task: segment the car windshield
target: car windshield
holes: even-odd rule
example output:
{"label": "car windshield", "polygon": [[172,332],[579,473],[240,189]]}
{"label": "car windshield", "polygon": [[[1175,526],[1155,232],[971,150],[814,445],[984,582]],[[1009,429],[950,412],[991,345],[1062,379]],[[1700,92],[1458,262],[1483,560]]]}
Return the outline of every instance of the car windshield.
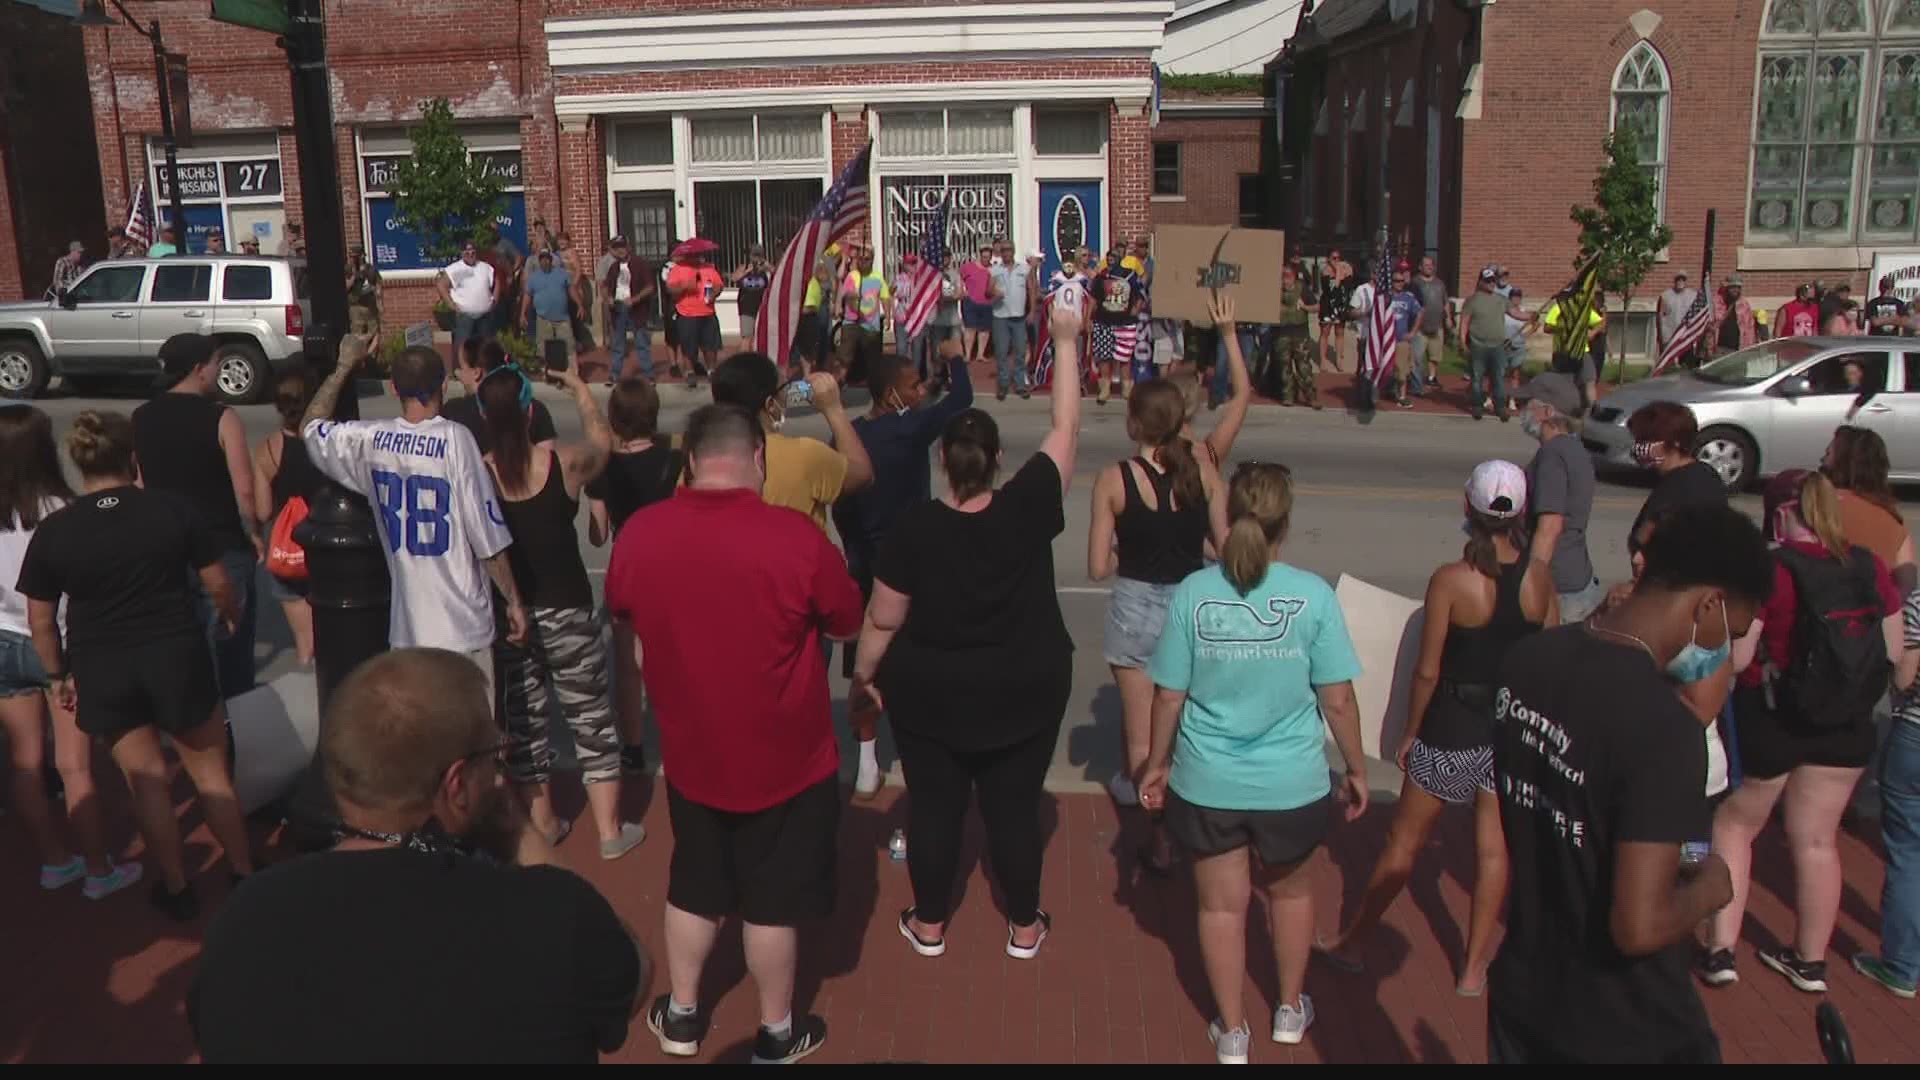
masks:
{"label": "car windshield", "polygon": [[1726,386],[1749,386],[1763,382],[1811,357],[1820,351],[1820,347],[1800,337],[1772,340],[1729,354],[1699,368],[1694,374],[1704,381]]}

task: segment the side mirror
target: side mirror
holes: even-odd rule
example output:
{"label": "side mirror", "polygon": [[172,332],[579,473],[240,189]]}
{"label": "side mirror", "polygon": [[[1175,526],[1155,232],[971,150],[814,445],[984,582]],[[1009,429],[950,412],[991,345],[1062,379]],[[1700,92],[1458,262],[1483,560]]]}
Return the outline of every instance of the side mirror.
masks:
{"label": "side mirror", "polygon": [[1784,397],[1791,399],[1809,395],[1813,393],[1811,381],[1806,375],[1788,377],[1778,385],[1778,392]]}
{"label": "side mirror", "polygon": [[74,310],[77,306],[77,301],[72,297],[67,289],[60,289],[56,294],[57,302],[62,309],[69,310]]}

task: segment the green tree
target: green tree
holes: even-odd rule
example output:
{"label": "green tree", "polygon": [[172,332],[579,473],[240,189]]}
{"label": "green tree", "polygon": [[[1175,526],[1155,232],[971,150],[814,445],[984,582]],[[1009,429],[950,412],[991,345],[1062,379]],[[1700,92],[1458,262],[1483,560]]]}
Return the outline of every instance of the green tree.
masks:
{"label": "green tree", "polygon": [[[1653,175],[1641,165],[1639,150],[1640,133],[1629,123],[1607,136],[1602,145],[1607,160],[1593,181],[1593,206],[1573,206],[1570,217],[1580,228],[1579,244],[1582,252],[1598,255],[1602,312],[1606,311],[1604,293],[1619,295],[1623,312],[1627,309],[1636,290],[1672,238],[1672,231],[1659,221],[1657,185]],[[1617,329],[1609,337],[1618,344],[1622,376],[1624,380],[1626,335]]]}
{"label": "green tree", "polygon": [[422,121],[410,131],[412,154],[396,165],[391,186],[398,217],[418,238],[423,253],[441,262],[453,260],[467,241],[490,244],[495,234],[495,219],[504,210],[503,181],[498,175],[489,175],[483,163],[471,156],[456,127],[448,100],[440,98],[421,102]]}

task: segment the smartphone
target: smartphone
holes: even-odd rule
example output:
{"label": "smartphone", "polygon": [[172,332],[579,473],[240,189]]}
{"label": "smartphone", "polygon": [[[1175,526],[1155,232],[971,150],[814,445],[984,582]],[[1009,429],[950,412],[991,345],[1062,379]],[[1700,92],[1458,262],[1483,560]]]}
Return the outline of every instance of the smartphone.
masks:
{"label": "smartphone", "polygon": [[811,383],[804,379],[796,379],[788,384],[784,389],[786,407],[791,408],[812,404],[813,399],[813,389]]}
{"label": "smartphone", "polygon": [[569,369],[570,361],[570,352],[565,341],[557,339],[550,339],[544,343],[544,363],[548,369],[557,372],[563,372]]}

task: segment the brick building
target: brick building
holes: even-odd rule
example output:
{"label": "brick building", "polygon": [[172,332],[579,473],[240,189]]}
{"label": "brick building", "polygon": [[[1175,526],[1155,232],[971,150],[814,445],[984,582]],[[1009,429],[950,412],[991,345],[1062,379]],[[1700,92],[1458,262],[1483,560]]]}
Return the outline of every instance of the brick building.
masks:
{"label": "brick building", "polygon": [[[1174,0],[1026,0],[1012,4],[921,0],[356,0],[326,4],[340,183],[349,245],[365,245],[387,278],[390,315],[411,320],[426,312],[432,273],[410,235],[394,227],[385,178],[423,98],[448,97],[473,153],[486,156],[510,185],[502,231],[524,248],[529,221],[542,220],[596,255],[614,231],[627,235],[642,254],[662,256],[675,239],[701,234],[718,242],[725,263],[759,242],[777,251],[843,165],[873,138],[874,241],[888,263],[911,246],[909,214],[950,191],[956,245],[1005,234],[1024,251],[1134,234],[1149,225],[1151,61]],[[189,54],[197,145],[181,154],[189,247],[211,227],[260,236],[273,252],[302,206],[285,61],[268,34],[209,22],[205,0],[140,0],[127,4],[137,18],[160,18],[169,48]],[[158,190],[158,118],[149,45],[138,34],[120,28],[84,32],[108,218],[122,221],[137,184]]]}
{"label": "brick building", "polygon": [[96,257],[104,252],[105,225],[92,140],[84,136],[91,128],[81,31],[52,0],[36,0],[32,3],[0,2],[0,300],[40,297],[49,286],[53,264],[75,239],[87,243]]}
{"label": "brick building", "polygon": [[[1639,121],[1641,157],[1659,180],[1662,214],[1675,235],[1667,262],[1652,273],[1633,307],[1644,309],[1675,270],[1699,275],[1706,210],[1717,209],[1714,274],[1742,273],[1748,297],[1769,307],[1789,298],[1796,282],[1849,280],[1860,297],[1876,269],[1920,263],[1920,0],[1587,0],[1570,21],[1567,5],[1476,0],[1325,0],[1306,16],[1277,74],[1284,75],[1283,153],[1297,178],[1282,215],[1309,249],[1367,244],[1381,227],[1440,257],[1447,278],[1460,286],[1483,263],[1502,262],[1535,295],[1566,280],[1578,240],[1568,207],[1589,201],[1604,137],[1624,116]],[[1630,348],[1642,348],[1649,330],[1644,312],[1631,321]]]}
{"label": "brick building", "polygon": [[1159,123],[1153,128],[1152,216],[1155,224],[1238,224],[1259,228],[1264,222],[1265,183],[1261,150],[1270,112],[1263,97],[1187,94],[1170,89],[1163,94]]}

